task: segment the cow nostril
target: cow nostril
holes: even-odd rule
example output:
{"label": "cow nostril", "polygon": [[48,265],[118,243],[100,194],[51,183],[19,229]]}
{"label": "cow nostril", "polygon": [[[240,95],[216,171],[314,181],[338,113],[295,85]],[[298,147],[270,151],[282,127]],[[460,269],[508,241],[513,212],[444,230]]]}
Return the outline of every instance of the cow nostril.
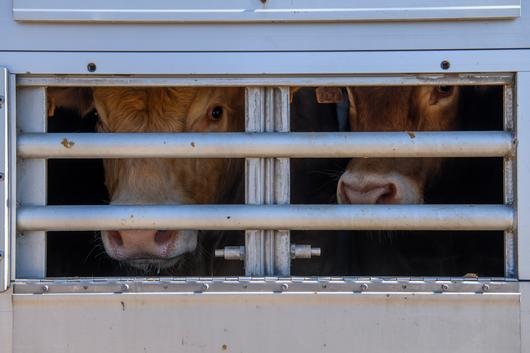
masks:
{"label": "cow nostril", "polygon": [[119,247],[123,246],[123,240],[119,232],[120,231],[110,231],[107,233],[109,241],[114,247]]}
{"label": "cow nostril", "polygon": [[384,190],[379,196],[376,201],[376,204],[389,204],[396,203],[397,199],[397,189],[395,184],[387,184],[389,185],[385,185]]}
{"label": "cow nostril", "polygon": [[158,230],[155,235],[155,242],[159,245],[163,245],[169,242],[171,239],[174,233],[173,231],[167,230]]}

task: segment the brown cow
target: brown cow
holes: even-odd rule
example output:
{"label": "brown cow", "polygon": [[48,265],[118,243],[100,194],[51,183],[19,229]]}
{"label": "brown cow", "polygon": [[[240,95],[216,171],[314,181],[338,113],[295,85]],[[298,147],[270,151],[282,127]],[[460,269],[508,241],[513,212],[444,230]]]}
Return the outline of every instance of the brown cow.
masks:
{"label": "brown cow", "polygon": [[[349,111],[349,120],[351,131],[422,131],[451,130],[456,127],[459,95],[459,87],[451,86],[401,86],[399,87],[348,87]],[[408,204],[423,203],[425,185],[440,171],[441,159],[437,158],[371,158],[367,159],[351,159],[337,186],[337,198],[339,203],[346,204]]]}
{"label": "brown cow", "polygon": [[[98,130],[105,132],[210,132],[244,131],[244,90],[240,88],[146,88],[122,87],[104,88],[93,88],[93,102],[100,118]],[[241,163],[227,159],[154,159],[120,159],[104,160],[105,181],[110,197],[110,204],[199,204],[227,202],[225,195],[235,182],[236,170],[242,171]],[[198,230],[184,230],[146,229],[142,230],[125,230],[103,231],[101,235],[106,252],[113,258],[142,270],[173,268],[187,255],[194,253],[198,247]],[[85,100],[86,95],[83,91],[73,90],[66,92],[59,89],[50,89],[49,100],[52,113],[54,106],[74,106],[86,112],[88,105]],[[83,101],[69,102],[69,99],[82,97]]]}

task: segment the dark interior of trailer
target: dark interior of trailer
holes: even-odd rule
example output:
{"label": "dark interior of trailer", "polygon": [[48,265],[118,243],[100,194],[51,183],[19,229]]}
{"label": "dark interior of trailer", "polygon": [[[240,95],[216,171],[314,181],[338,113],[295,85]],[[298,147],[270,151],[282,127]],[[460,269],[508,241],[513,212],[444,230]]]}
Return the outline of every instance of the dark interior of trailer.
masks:
{"label": "dark interior of trailer", "polygon": [[[461,277],[465,276],[504,277],[504,248],[503,231],[291,231],[291,243],[310,245],[321,248],[321,257],[293,260],[291,274],[295,276],[356,276],[401,277],[418,276],[441,277]],[[244,245],[244,232],[201,232],[202,241],[198,251],[192,254],[189,264],[175,271],[137,270],[112,259],[106,254],[98,230],[90,232],[47,232],[47,277],[150,276],[237,276],[245,274],[242,262],[213,258],[214,249],[225,246]],[[423,198],[424,204],[503,204],[503,158],[444,158],[439,169],[426,183]],[[73,160],[49,159],[48,164],[48,205],[107,205],[110,198],[105,185],[104,168],[101,160]],[[351,161],[347,159],[291,159],[291,204],[337,204],[337,182]],[[315,88],[300,88],[293,97],[291,105],[291,132],[335,132],[352,130],[348,118],[347,92],[343,89],[341,102],[319,102]],[[471,131],[503,130],[503,86],[467,87],[461,86],[457,110],[458,130]],[[95,109],[82,117],[77,111],[58,107],[48,121],[48,132],[95,132],[99,117]],[[237,192],[244,190],[244,174],[240,175]],[[244,197],[240,194],[233,198],[233,203],[244,203]],[[439,94],[447,94],[448,88],[444,85]],[[197,261],[208,261],[196,266]]]}

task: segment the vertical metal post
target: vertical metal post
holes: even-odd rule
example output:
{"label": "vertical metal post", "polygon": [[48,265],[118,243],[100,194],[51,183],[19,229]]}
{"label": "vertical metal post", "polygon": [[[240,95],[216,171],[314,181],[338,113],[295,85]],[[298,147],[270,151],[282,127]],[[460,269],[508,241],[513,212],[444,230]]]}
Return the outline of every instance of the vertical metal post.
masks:
{"label": "vertical metal post", "polygon": [[[16,277],[21,278],[44,278],[46,274],[46,232],[36,231],[22,233],[17,235]],[[47,114],[46,87],[24,87],[17,90],[17,99],[16,103],[17,115],[17,128],[19,132],[47,132]],[[46,205],[47,195],[47,177],[45,160],[18,160],[17,167],[18,184],[17,191],[17,201],[25,205]]]}
{"label": "vertical metal post", "polygon": [[0,126],[0,219],[0,292],[4,291],[9,287],[10,279],[10,243],[9,239],[10,229],[10,222],[8,202],[9,198],[9,183],[10,179],[9,160],[9,130],[8,99],[11,99],[8,95],[8,89],[9,75],[6,68],[0,68],[0,118],[1,116]]}
{"label": "vertical metal post", "polygon": [[[516,247],[515,228],[504,232],[504,247],[505,269],[505,277],[510,278],[514,278],[516,275]],[[504,204],[514,206],[514,184],[515,186],[514,173],[516,159],[515,154],[504,158],[503,162],[504,184]],[[514,132],[514,102],[513,85],[505,85],[503,89],[503,100],[504,104],[503,115],[503,123],[505,131]]]}
{"label": "vertical metal post", "polygon": [[[247,276],[287,276],[290,272],[290,236],[288,230],[246,230],[245,271]],[[289,186],[290,179],[289,159],[285,158],[247,158],[246,163],[246,204],[286,204],[290,201]],[[289,88],[284,87],[280,88],[246,88],[246,132],[289,132]]]}
{"label": "vertical metal post", "polygon": [[516,199],[515,197],[517,220],[517,278],[521,280],[530,280],[530,196],[530,101],[530,72],[518,72],[516,78],[516,96],[515,98],[516,116],[517,165],[516,172],[517,180]]}

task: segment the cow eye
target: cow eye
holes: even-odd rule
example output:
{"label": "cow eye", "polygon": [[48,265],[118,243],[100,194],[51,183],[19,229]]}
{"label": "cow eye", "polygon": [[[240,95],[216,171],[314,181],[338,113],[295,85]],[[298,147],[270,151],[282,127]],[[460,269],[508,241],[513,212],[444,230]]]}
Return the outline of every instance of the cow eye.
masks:
{"label": "cow eye", "polygon": [[437,88],[437,92],[440,96],[445,97],[450,96],[452,93],[454,89],[454,87],[452,86],[438,86]]}
{"label": "cow eye", "polygon": [[221,119],[223,115],[224,111],[222,106],[216,106],[212,108],[209,113],[209,118],[214,121],[217,121]]}

